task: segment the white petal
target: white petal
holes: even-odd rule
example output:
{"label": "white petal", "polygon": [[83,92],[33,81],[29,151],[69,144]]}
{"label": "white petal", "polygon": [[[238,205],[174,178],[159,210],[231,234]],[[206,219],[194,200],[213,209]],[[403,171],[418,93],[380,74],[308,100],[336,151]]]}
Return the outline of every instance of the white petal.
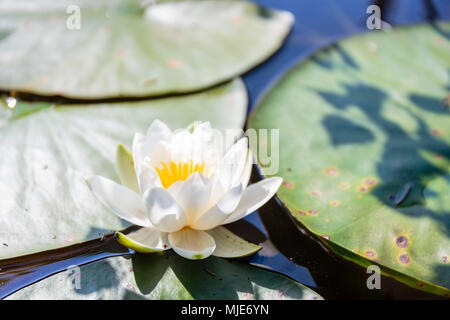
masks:
{"label": "white petal", "polygon": [[132,147],[132,151],[136,175],[139,176],[141,163],[142,163],[145,157],[142,146],[145,140],[145,136],[139,133],[136,133],[133,140]]}
{"label": "white petal", "polygon": [[171,157],[172,161],[177,162],[183,163],[184,162],[188,162],[192,160],[196,161],[198,159],[193,159],[193,151],[194,147],[193,144],[192,134],[187,131],[185,128],[176,132],[173,137],[171,143]]}
{"label": "white petal", "polygon": [[211,194],[210,199],[210,204],[209,206],[215,205],[224,195],[227,191],[221,181],[220,177],[220,173],[216,172],[210,177],[210,179],[212,186]]}
{"label": "white petal", "polygon": [[246,137],[244,137],[234,144],[221,160],[217,168],[216,172],[221,182],[226,189],[236,186],[240,181],[240,179],[245,167],[248,153],[248,141]]}
{"label": "white petal", "polygon": [[199,215],[205,212],[208,208],[210,195],[211,195],[211,181],[199,172],[194,172],[184,181],[180,183],[175,187],[170,190],[176,201],[184,211],[186,214],[188,219],[188,223],[193,223]]}
{"label": "white petal", "polygon": [[236,129],[227,129],[226,131],[225,150],[226,151],[230,150],[230,149],[238,140],[244,136],[244,132],[243,129],[239,128],[234,128]]}
{"label": "white petal", "polygon": [[280,186],[282,182],[282,178],[278,177],[271,177],[273,178],[268,178],[251,185],[245,190],[241,200],[238,206],[234,212],[227,218],[223,224],[227,224],[238,220],[244,217],[253,212],[263,205],[276,193]]}
{"label": "white petal", "polygon": [[146,214],[144,205],[141,197],[135,192],[128,188],[118,184],[111,180],[100,176],[92,176],[85,179],[94,195],[107,207],[115,213],[121,218],[126,220],[134,224],[142,226],[151,227],[152,225]]}
{"label": "white petal", "polygon": [[185,226],[187,221],[186,216],[182,209],[175,201],[168,191],[166,189],[157,187],[148,190],[144,195],[144,199],[147,213],[151,222],[159,231],[166,232],[174,232],[179,230]]}
{"label": "white petal", "polygon": [[145,253],[160,252],[170,249],[167,239],[167,234],[160,233],[157,229],[151,227],[149,228],[142,228],[136,231],[126,234],[126,235],[120,232],[116,232],[116,237],[119,243],[127,247],[132,249],[137,252]]}
{"label": "white petal", "polygon": [[147,130],[146,139],[153,141],[155,145],[160,141],[169,141],[172,137],[172,133],[169,127],[163,122],[158,119],[155,119],[151,124]]}
{"label": "white petal", "polygon": [[174,251],[181,256],[190,259],[194,260],[203,259],[209,257],[214,251],[216,247],[215,243],[214,238],[207,233],[203,231],[194,230],[187,228],[181,230],[176,232],[170,233],[168,237],[169,243]]}
{"label": "white petal", "polygon": [[214,206],[202,215],[192,224],[192,228],[198,230],[208,230],[214,228],[219,225],[221,225],[236,208],[240,202],[243,192],[243,188],[240,183],[237,187],[233,188],[227,192],[223,198]]}
{"label": "white petal", "polygon": [[253,154],[251,150],[249,148],[248,150],[247,159],[240,178],[240,182],[245,190],[246,186],[247,187],[251,174],[253,165]]}
{"label": "white petal", "polygon": [[171,194],[174,199],[176,199],[180,193],[181,192],[184,181],[183,180],[179,180],[177,181],[176,181],[167,189],[170,194]]}
{"label": "white petal", "polygon": [[259,251],[262,247],[258,245],[249,242],[241,238],[233,233],[229,230],[224,227],[219,226],[211,230],[206,231],[214,238],[216,244],[216,248],[212,255],[219,257],[228,258],[239,258],[249,256]]}
{"label": "white petal", "polygon": [[133,146],[132,150],[135,163],[135,167],[137,175],[139,176],[141,163],[144,161],[145,157],[149,157],[152,156],[154,148],[162,141],[166,142],[170,142],[172,138],[172,134],[170,130],[164,123],[159,120],[154,120],[147,131],[147,135],[143,136],[142,134],[136,133],[133,142]]}
{"label": "white petal", "polygon": [[151,155],[146,162],[151,166],[154,167],[158,167],[163,163],[169,163],[172,161],[171,156],[171,144],[165,141],[160,141],[159,143],[154,146],[156,147],[154,147]]}
{"label": "white petal", "polygon": [[162,187],[161,181],[159,176],[155,169],[149,165],[148,166],[147,161],[143,161],[145,162],[141,165],[141,168],[139,176],[139,187],[141,191],[141,194],[143,194],[148,190],[152,188],[158,187]]}
{"label": "white petal", "polygon": [[242,185],[240,184],[235,187],[229,190],[221,199],[217,204],[217,205],[221,210],[222,211],[226,213],[232,213],[236,208],[240,202],[244,189]]}
{"label": "white petal", "polygon": [[193,159],[205,164],[206,165],[206,169],[216,167],[219,161],[223,154],[224,146],[223,136],[220,130],[211,128],[210,122],[205,122],[196,126],[192,134],[193,144]]}

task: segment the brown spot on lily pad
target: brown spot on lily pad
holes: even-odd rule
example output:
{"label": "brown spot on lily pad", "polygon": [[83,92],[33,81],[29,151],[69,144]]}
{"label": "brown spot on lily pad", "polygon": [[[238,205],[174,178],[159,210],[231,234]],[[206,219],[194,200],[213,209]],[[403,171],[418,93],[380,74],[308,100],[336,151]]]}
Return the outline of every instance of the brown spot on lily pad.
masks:
{"label": "brown spot on lily pad", "polygon": [[405,253],[405,254],[400,255],[399,258],[400,263],[404,264],[405,265],[409,264],[411,260],[408,254]]}
{"label": "brown spot on lily pad", "polygon": [[50,76],[43,76],[40,78],[40,82],[43,84],[46,84],[50,82],[51,78]]}
{"label": "brown spot on lily pad", "polygon": [[448,256],[443,256],[442,259],[443,263],[447,263],[448,261]]}
{"label": "brown spot on lily pad", "polygon": [[357,189],[358,193],[359,192],[365,193],[369,191],[369,188],[366,186],[359,186]]}
{"label": "brown spot on lily pad", "polygon": [[340,201],[338,200],[334,200],[330,202],[330,205],[334,207],[336,207],[340,205]]}
{"label": "brown spot on lily pad", "polygon": [[153,78],[151,79],[145,80],[142,84],[143,87],[148,87],[154,84],[155,82],[156,84],[157,79]]}
{"label": "brown spot on lily pad", "polygon": [[311,195],[316,197],[321,195],[321,192],[316,190],[314,191],[313,191],[310,193]]}
{"label": "brown spot on lily pad", "polygon": [[373,258],[377,255],[376,254],[374,251],[370,250],[366,251],[364,252],[366,253],[364,253],[367,258]]}
{"label": "brown spot on lily pad", "polygon": [[244,20],[244,17],[241,15],[236,15],[231,18],[232,23],[236,25],[242,24]]}
{"label": "brown spot on lily pad", "polygon": [[285,180],[284,180],[282,184],[285,188],[290,189],[294,189],[295,187],[295,183],[291,181]]}
{"label": "brown spot on lily pad", "polygon": [[318,211],[314,210],[308,210],[308,214],[311,215],[315,216],[316,215],[318,214]]}
{"label": "brown spot on lily pad", "polygon": [[443,135],[443,134],[442,130],[438,129],[433,129],[430,131],[431,135],[439,137]]}
{"label": "brown spot on lily pad", "polygon": [[71,237],[69,237],[64,241],[67,242],[73,242],[74,241],[73,237],[69,236]]}
{"label": "brown spot on lily pad", "polygon": [[297,213],[301,216],[305,216],[308,214],[303,210],[299,210],[301,209],[297,210]]}
{"label": "brown spot on lily pad", "polygon": [[325,174],[329,175],[330,176],[336,176],[340,173],[339,172],[337,168],[328,168],[326,169],[325,170]]}
{"label": "brown spot on lily pad", "polygon": [[450,92],[447,96],[447,97],[442,100],[442,104],[446,107],[450,107]]}
{"label": "brown spot on lily pad", "polygon": [[368,185],[369,186],[373,186],[377,184],[378,182],[379,181],[375,178],[368,178],[364,180],[364,184]]}
{"label": "brown spot on lily pad", "polygon": [[169,68],[174,69],[178,69],[180,68],[182,63],[181,62],[180,60],[174,58],[170,58],[166,60],[165,63]]}
{"label": "brown spot on lily pad", "polygon": [[128,53],[129,52],[125,49],[119,49],[117,50],[116,50],[115,54],[117,58],[121,58],[125,57]]}
{"label": "brown spot on lily pad", "polygon": [[402,236],[397,237],[396,241],[396,245],[400,248],[406,248],[408,246],[409,242],[408,238],[407,237],[402,235]]}
{"label": "brown spot on lily pad", "polygon": [[348,189],[352,186],[348,183],[344,183],[346,182],[342,183],[339,185],[339,188],[344,190],[347,189]]}

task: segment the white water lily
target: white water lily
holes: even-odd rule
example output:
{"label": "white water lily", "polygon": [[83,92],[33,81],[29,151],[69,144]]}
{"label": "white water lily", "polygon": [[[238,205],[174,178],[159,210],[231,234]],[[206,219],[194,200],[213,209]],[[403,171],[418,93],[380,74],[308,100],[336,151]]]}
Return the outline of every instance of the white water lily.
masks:
{"label": "white water lily", "polygon": [[119,173],[123,186],[101,176],[88,176],[87,181],[94,195],[107,207],[120,217],[142,228],[135,232],[127,235],[116,233],[118,241],[139,252],[160,252],[171,248],[178,254],[189,259],[203,259],[211,255],[224,257],[247,256],[257,251],[261,248],[238,237],[222,226],[236,221],[252,213],[268,201],[276,193],[283,179],[276,177],[269,178],[248,186],[253,161],[246,137],[240,139],[225,151],[218,142],[221,138],[216,130],[212,129],[208,122],[198,123],[189,128],[173,132],[161,121],[155,120],[150,126],[145,136],[137,133],[134,138],[131,155],[121,144],[118,148],[117,159]]}

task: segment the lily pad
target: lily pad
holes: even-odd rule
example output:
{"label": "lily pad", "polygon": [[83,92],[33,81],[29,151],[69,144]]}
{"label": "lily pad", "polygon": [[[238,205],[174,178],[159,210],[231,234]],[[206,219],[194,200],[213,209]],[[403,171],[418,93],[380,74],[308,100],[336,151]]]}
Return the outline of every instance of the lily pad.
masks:
{"label": "lily pad", "polygon": [[[392,276],[413,287],[446,296],[450,293],[450,282],[450,117],[449,100],[450,44],[449,37],[450,23],[394,28],[392,32],[372,32],[343,41],[321,52],[294,68],[266,95],[249,120],[249,128],[280,128],[278,175],[284,177],[284,185],[277,194],[293,216],[337,252],[346,258],[365,266],[376,263],[380,264],[384,273]],[[268,143],[268,150],[276,143],[272,141]]]}
{"label": "lily pad", "polygon": [[[246,1],[157,1],[153,4],[143,0],[113,1],[85,0],[55,1],[39,0],[7,0],[0,3],[0,89],[44,95],[58,95],[72,98],[89,99],[119,97],[137,97],[161,95],[199,90],[227,81],[245,72],[266,59],[280,47],[293,22],[293,16],[287,12],[268,9]],[[80,15],[78,30],[76,16],[79,11]]]}
{"label": "lily pad", "polygon": [[179,299],[183,300],[192,299],[238,299],[255,300],[276,299],[303,300],[322,299],[317,293],[302,285],[281,275],[240,262],[211,257],[204,261],[194,261],[185,259],[173,254],[160,255],[154,254],[133,255],[132,260],[119,257],[111,258],[83,266],[79,269],[80,281],[76,282],[73,269],[57,274],[12,294],[8,299],[137,299]]}
{"label": "lily pad", "polygon": [[[240,79],[230,83],[202,93],[176,97],[135,102],[91,105],[71,105],[47,106],[35,112],[20,116],[10,117],[14,113],[0,105],[0,149],[2,153],[0,160],[0,231],[0,259],[52,249],[97,238],[109,231],[122,229],[128,225],[107,209],[94,197],[85,182],[85,177],[90,174],[99,174],[120,181],[115,164],[117,147],[120,142],[129,148],[136,132],[145,132],[150,123],[157,117],[174,129],[186,126],[195,120],[208,121],[218,129],[242,128],[247,110],[247,98],[245,86]],[[18,102],[16,108],[25,105],[24,109],[33,109],[28,103]]]}

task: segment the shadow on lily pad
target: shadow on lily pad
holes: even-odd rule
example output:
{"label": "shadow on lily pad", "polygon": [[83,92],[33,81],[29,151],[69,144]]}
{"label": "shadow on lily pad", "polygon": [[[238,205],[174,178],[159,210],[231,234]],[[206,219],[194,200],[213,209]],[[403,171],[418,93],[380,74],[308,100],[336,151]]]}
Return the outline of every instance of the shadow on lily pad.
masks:
{"label": "shadow on lily pad", "polygon": [[168,298],[182,298],[182,290],[187,292],[186,298],[203,299],[311,299],[317,299],[319,296],[300,284],[275,273],[251,266],[242,262],[213,257],[203,260],[189,260],[181,257],[170,251],[163,255],[147,254],[136,254],[133,258],[133,267],[138,288],[144,294],[149,294],[154,290],[159,290],[160,295],[161,290],[170,291]]}

